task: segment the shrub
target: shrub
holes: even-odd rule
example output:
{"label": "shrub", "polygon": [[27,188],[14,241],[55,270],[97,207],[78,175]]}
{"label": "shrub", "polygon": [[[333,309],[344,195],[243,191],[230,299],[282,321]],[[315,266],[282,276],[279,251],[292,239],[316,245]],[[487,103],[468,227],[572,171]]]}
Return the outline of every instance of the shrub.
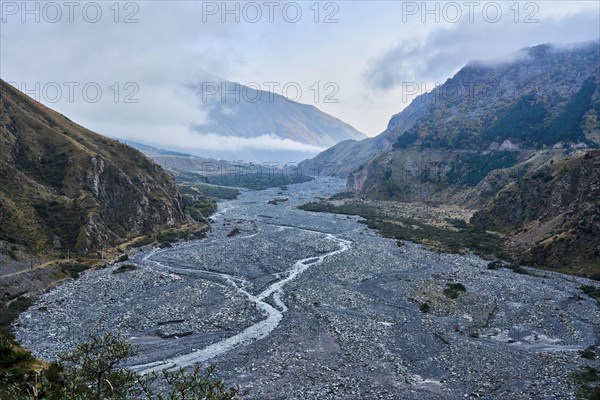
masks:
{"label": "shrub", "polygon": [[[60,361],[49,365],[43,372],[32,377],[30,373],[17,376],[7,373],[0,375],[0,399],[23,400],[62,399],[83,400],[118,400],[133,399],[160,400],[233,400],[239,392],[239,388],[227,388],[224,382],[215,378],[213,367],[204,368],[197,365],[190,371],[179,370],[158,372],[143,376],[135,373],[125,367],[125,362],[136,353],[132,346],[124,339],[111,333],[103,336],[91,336],[88,341],[80,344],[73,351],[59,355]],[[15,352],[12,346],[5,346],[0,340],[0,361],[13,363],[21,357],[32,357],[27,353]]]}
{"label": "shrub", "polygon": [[125,264],[123,265],[122,265],[113,271],[112,274],[117,274],[135,270],[137,269],[137,266],[132,264]]}
{"label": "shrub", "polygon": [[596,357],[596,353],[590,348],[587,348],[587,349],[580,351],[580,353],[581,357],[587,359],[591,360],[595,358]]}
{"label": "shrub", "polygon": [[458,298],[461,292],[465,292],[466,290],[465,286],[463,284],[459,283],[447,283],[445,288],[443,292],[445,296],[449,298],[454,299]]}
{"label": "shrub", "polygon": [[242,232],[237,228],[233,228],[227,235],[229,237],[233,237],[238,235]]}
{"label": "shrub", "polygon": [[504,265],[502,262],[498,260],[495,260],[488,263],[487,268],[491,270],[497,270],[504,267]]}
{"label": "shrub", "polygon": [[590,285],[584,285],[580,286],[580,288],[583,292],[591,297],[593,297],[597,299],[600,299],[600,288]]}
{"label": "shrub", "polygon": [[81,272],[85,271],[89,268],[87,265],[80,263],[63,263],[65,264],[61,264],[61,271],[66,274],[70,276],[73,280],[79,278]]}
{"label": "shrub", "polygon": [[22,349],[18,348],[12,340],[0,334],[0,369],[10,368],[17,364],[21,362],[33,360],[33,356],[28,352]]}
{"label": "shrub", "polygon": [[531,275],[533,274],[526,269],[518,265],[513,263],[508,268],[512,270],[513,270],[513,272],[524,275]]}
{"label": "shrub", "polygon": [[419,308],[421,312],[426,313],[428,313],[431,309],[431,307],[429,303],[422,303]]}

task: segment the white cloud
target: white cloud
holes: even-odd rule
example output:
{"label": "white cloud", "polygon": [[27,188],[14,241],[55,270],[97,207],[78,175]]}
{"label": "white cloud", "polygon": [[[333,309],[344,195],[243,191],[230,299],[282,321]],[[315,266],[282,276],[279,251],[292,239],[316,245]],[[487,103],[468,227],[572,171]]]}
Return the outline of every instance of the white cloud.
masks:
{"label": "white cloud", "polygon": [[[185,126],[203,118],[203,110],[196,107],[181,87],[201,80],[204,70],[232,81],[247,82],[298,82],[304,91],[301,102],[310,103],[371,135],[384,130],[390,116],[404,107],[400,85],[404,81],[443,82],[471,59],[486,59],[510,54],[522,47],[549,42],[573,42],[597,38],[599,30],[599,6],[597,2],[539,1],[538,24],[511,23],[510,13],[499,23],[454,24],[429,22],[422,24],[420,18],[402,22],[402,2],[339,2],[338,23],[322,24],[326,11],[321,7],[321,24],[313,22],[312,2],[303,3],[303,19],[298,25],[282,21],[280,11],[276,23],[272,24],[263,19],[260,23],[222,23],[218,17],[202,21],[202,2],[175,2],[139,1],[138,24],[114,23],[109,8],[114,2],[103,2],[105,17],[95,25],[79,20],[75,23],[22,23],[17,19],[11,19],[1,25],[0,50],[0,75],[4,80],[22,82],[98,82],[105,88],[116,82],[134,82],[139,85],[139,104],[133,105],[82,102],[47,104],[79,122],[101,132],[108,120],[115,122],[111,132],[131,130],[131,126],[165,125]],[[324,83],[333,81],[338,85],[337,103],[323,103]],[[311,86],[319,80],[322,94],[315,103]],[[514,2],[505,2],[504,8],[511,6]]]}

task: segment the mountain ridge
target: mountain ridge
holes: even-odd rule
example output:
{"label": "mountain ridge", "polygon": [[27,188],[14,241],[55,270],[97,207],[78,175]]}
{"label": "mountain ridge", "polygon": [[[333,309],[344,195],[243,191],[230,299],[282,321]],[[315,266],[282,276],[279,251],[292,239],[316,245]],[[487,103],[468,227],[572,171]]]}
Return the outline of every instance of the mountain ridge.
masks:
{"label": "mountain ridge", "polygon": [[0,80],[0,107],[2,111],[0,130],[0,239],[5,247],[16,246],[26,253],[49,254],[68,250],[83,253],[98,251],[124,241],[133,236],[146,234],[187,222],[188,218],[172,177],[143,154],[130,147],[81,127],[66,117],[31,99],[5,82]]}
{"label": "mountain ridge", "polygon": [[320,148],[331,146],[341,141],[349,139],[364,139],[366,135],[340,119],[322,111],[316,106],[295,101],[277,93],[255,88],[211,76],[211,81],[189,86],[201,100],[207,112],[207,122],[193,126],[193,130],[199,133],[209,133],[244,138],[253,138],[269,135]]}
{"label": "mountain ridge", "polygon": [[[301,168],[322,169],[327,174],[346,177],[359,167],[383,152],[392,151],[394,145],[403,149],[414,148],[418,151],[433,148],[455,147],[480,151],[488,150],[494,139],[484,141],[481,137],[484,128],[495,123],[494,119],[506,112],[525,96],[535,93],[547,111],[549,117],[556,117],[567,101],[577,94],[586,79],[594,77],[595,88],[593,92],[597,99],[598,88],[600,41],[595,40],[569,49],[555,48],[549,45],[542,45],[520,50],[528,56],[517,60],[490,66],[477,62],[471,62],[443,84],[426,93],[419,95],[402,111],[391,117],[387,129],[378,136],[353,143],[343,142],[326,150],[315,157],[300,164]],[[600,131],[592,126],[586,134],[586,139],[600,144]]]}

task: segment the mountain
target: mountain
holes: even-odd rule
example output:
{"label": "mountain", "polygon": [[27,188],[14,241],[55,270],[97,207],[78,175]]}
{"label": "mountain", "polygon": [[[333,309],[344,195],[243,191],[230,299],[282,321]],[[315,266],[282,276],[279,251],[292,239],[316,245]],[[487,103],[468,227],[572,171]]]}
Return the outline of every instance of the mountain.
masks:
{"label": "mountain", "polygon": [[304,175],[298,171],[295,163],[284,164],[272,163],[256,163],[234,162],[200,157],[185,153],[176,152],[142,144],[136,142],[121,140],[125,143],[139,150],[171,173],[179,185],[186,186],[201,183],[240,187],[251,189],[264,189],[270,187],[276,187],[294,183],[304,182],[313,179],[309,176]]}
{"label": "mountain", "polygon": [[[347,177],[347,190],[360,198],[411,203],[426,203],[430,206],[454,207],[475,213],[465,227],[475,232],[494,232],[507,241],[502,252],[515,262],[589,276],[600,276],[599,252],[600,234],[600,198],[599,189],[600,151],[594,150],[600,143],[600,41],[596,41],[566,48],[544,45],[523,49],[515,60],[504,62],[471,62],[450,79],[430,93],[419,96],[404,110],[391,118],[385,131],[375,138],[343,142],[300,164],[301,170]],[[393,207],[380,202],[382,209]]]}
{"label": "mountain", "polygon": [[5,254],[8,247],[39,255],[55,251],[67,251],[85,253],[102,249],[124,241],[128,238],[154,232],[166,227],[172,227],[187,221],[182,199],[178,193],[173,178],[160,167],[137,150],[88,130],[26,96],[5,82],[0,80],[0,249]]}
{"label": "mountain", "polygon": [[205,170],[216,164],[222,162],[216,159],[199,157],[191,154],[163,149],[133,141],[120,139],[119,141],[140,151],[159,165],[168,170],[173,171],[197,172]]}
{"label": "mountain", "polygon": [[[595,144],[600,143],[598,86],[599,82],[599,42],[595,41],[570,48],[560,48],[549,45],[541,45],[521,50],[515,60],[504,62],[471,62],[450,79],[432,91],[415,98],[407,108],[391,118],[385,131],[376,137],[354,142],[343,142],[300,164],[301,168],[307,170],[323,170],[323,173],[341,176],[357,175],[348,185],[354,190],[368,193],[371,189],[363,184],[368,181],[368,171],[387,168],[381,165],[395,158],[386,153],[398,153],[413,154],[410,163],[419,163],[421,154],[432,152],[479,152],[499,150],[503,143],[520,148],[537,148],[563,142]],[[443,161],[451,162],[448,156],[442,156]],[[377,156],[384,157],[374,162]]]}
{"label": "mountain", "polygon": [[[282,165],[299,162],[315,155],[324,149],[342,141],[364,139],[366,136],[348,124],[320,110],[314,106],[300,103],[276,93],[258,89],[258,84],[247,86],[225,80],[210,74],[203,72],[200,78],[185,87],[189,95],[189,101],[197,112],[192,121],[181,121],[189,131],[185,142],[172,141],[168,143],[161,141],[153,141],[151,136],[137,137],[129,137],[125,133],[121,138],[134,140],[140,145],[163,147],[168,149],[157,155],[173,156],[177,153],[189,153],[204,159],[214,159],[236,161],[247,163],[278,163]],[[312,95],[312,91],[306,89],[303,98]],[[283,84],[272,89],[282,91]]]}
{"label": "mountain", "polygon": [[528,173],[516,181],[507,185],[487,204],[473,215],[471,222],[477,227],[503,233],[509,237],[506,247],[507,252],[515,257],[517,262],[540,267],[550,267],[568,272],[577,272],[600,277],[600,176],[600,151],[596,150],[572,156],[544,166]]}
{"label": "mountain", "polygon": [[205,124],[193,126],[194,130],[200,133],[214,133],[219,135],[246,138],[254,138],[271,135],[281,139],[288,139],[298,143],[319,148],[324,148],[332,146],[341,141],[351,139],[364,139],[365,135],[346,123],[321,111],[314,106],[300,103],[276,93],[258,89],[227,81],[213,76],[205,82],[195,86],[194,91],[202,100],[203,106],[207,111],[208,119]]}
{"label": "mountain", "polygon": [[133,141],[130,140],[118,139],[120,143],[121,142],[140,151],[141,152],[146,155],[159,155],[179,157],[190,158],[199,158],[199,157],[186,153],[169,150],[163,149]]}

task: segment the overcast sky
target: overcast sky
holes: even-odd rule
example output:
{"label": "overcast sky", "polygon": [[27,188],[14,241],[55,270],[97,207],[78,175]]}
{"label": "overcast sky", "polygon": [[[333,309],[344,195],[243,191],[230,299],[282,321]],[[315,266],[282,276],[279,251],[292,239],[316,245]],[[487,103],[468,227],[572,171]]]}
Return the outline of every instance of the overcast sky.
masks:
{"label": "overcast sky", "polygon": [[[545,43],[570,43],[597,39],[600,35],[599,1],[463,2],[338,1],[334,2],[228,2],[224,8],[222,2],[169,1],[99,2],[30,2],[24,8],[22,2],[2,1],[0,76],[6,81],[25,84],[31,95],[87,127],[109,136],[136,139],[163,137],[161,143],[185,137],[189,126],[203,122],[202,104],[187,88],[213,75],[286,95],[304,103],[313,104],[371,136],[384,130],[390,117],[403,109],[414,95],[404,90],[415,82],[429,90],[453,75],[470,60],[508,57],[522,47]],[[96,103],[98,87],[103,93]],[[57,97],[57,85],[63,92]]]}

